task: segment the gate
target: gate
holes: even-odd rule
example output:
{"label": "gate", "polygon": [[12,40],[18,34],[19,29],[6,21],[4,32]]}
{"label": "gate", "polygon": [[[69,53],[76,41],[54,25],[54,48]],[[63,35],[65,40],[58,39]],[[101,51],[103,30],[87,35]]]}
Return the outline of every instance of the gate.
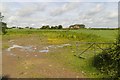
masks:
{"label": "gate", "polygon": [[80,58],[85,58],[81,56],[85,54],[89,54],[93,53],[93,55],[97,55],[96,54],[101,52],[102,51],[106,51],[108,48],[116,46],[115,45],[115,43],[109,42],[77,42],[75,43],[76,45],[75,44],[76,48],[74,56],[76,56]]}

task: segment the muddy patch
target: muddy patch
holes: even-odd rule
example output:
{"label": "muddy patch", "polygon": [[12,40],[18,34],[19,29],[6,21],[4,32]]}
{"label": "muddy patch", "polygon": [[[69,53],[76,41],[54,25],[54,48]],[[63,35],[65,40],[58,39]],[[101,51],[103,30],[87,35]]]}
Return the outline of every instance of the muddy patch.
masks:
{"label": "muddy patch", "polygon": [[39,52],[44,53],[48,53],[51,49],[62,48],[67,46],[71,46],[71,44],[63,44],[59,45],[50,45],[46,47],[43,48],[43,50],[39,50]]}
{"label": "muddy patch", "polygon": [[[7,48],[7,51],[10,52],[11,57],[12,56],[16,56],[15,53],[14,55],[12,51],[15,51],[12,49],[16,49],[26,53],[27,54],[31,52],[42,53],[50,53],[48,52],[53,51],[58,48],[62,48],[67,46],[71,46],[71,44],[67,44],[55,45],[49,45],[40,49],[38,47],[40,46],[37,47],[33,46],[35,47],[31,46],[24,46],[13,44],[15,45],[10,46],[12,47]],[[36,54],[35,56],[37,56]]]}
{"label": "muddy patch", "polygon": [[9,40],[8,42],[13,44],[15,41],[16,40]]}
{"label": "muddy patch", "polygon": [[24,51],[24,50],[29,51],[33,51],[32,46],[22,46],[18,45],[14,45],[10,47],[6,50],[9,51],[10,51],[15,48],[18,48]]}

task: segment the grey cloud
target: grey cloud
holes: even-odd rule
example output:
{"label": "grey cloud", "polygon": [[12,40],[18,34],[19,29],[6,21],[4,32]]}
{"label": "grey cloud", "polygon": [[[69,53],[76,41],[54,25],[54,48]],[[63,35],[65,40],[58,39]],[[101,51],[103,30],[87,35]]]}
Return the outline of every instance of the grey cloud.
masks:
{"label": "grey cloud", "polygon": [[6,2],[5,3],[1,3],[2,7],[1,5],[0,12],[2,12],[3,17],[4,15],[3,21],[8,22],[8,18],[12,15],[13,15],[13,14],[10,7],[8,6]]}
{"label": "grey cloud", "polygon": [[72,2],[74,3],[70,2],[69,3],[65,3],[65,4],[54,9],[49,13],[53,16],[57,16],[65,13],[73,10],[77,8],[78,8],[79,4],[80,3]]}
{"label": "grey cloud", "polygon": [[88,11],[90,12],[87,13],[87,15],[92,16],[90,15],[95,15],[99,13],[104,9],[102,4],[96,4],[95,7],[94,7]]}
{"label": "grey cloud", "polygon": [[34,14],[39,11],[44,11],[45,10],[45,6],[47,5],[43,5],[41,2],[41,4],[33,3],[28,3],[26,4],[16,12],[16,15],[23,17],[32,15],[33,14]]}
{"label": "grey cloud", "polygon": [[116,19],[118,16],[118,12],[116,11],[112,11],[114,12],[110,12],[107,18],[110,19]]}

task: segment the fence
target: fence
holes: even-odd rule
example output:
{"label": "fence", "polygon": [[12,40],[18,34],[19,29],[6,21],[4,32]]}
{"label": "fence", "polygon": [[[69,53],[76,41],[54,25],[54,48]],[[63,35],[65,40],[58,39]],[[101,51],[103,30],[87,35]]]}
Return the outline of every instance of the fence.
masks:
{"label": "fence", "polygon": [[95,54],[102,52],[100,51],[105,51],[106,50],[110,47],[114,47],[115,45],[115,43],[109,42],[76,42],[76,46],[75,55],[73,55],[81,58],[83,58],[82,55],[86,54],[90,54],[97,55]]}

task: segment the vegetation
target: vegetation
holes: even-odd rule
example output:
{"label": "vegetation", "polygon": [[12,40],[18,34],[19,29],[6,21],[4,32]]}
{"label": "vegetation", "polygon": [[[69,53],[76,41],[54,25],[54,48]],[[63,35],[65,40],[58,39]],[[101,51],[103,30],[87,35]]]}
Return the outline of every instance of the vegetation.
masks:
{"label": "vegetation", "polygon": [[118,28],[90,28],[88,29],[95,30],[118,30]]}
{"label": "vegetation", "polygon": [[0,26],[2,29],[2,33],[5,34],[6,32],[7,24],[3,22],[0,22]]}
{"label": "vegetation", "polygon": [[114,46],[110,47],[107,49],[103,51],[101,52],[103,53],[101,53],[96,56],[95,57],[93,63],[93,65],[103,73],[107,74],[108,75],[110,76],[108,77],[116,78],[120,78],[120,67],[119,69],[120,63],[120,35],[119,33],[116,43],[115,42]]}
{"label": "vegetation", "polygon": [[50,29],[49,25],[45,25],[47,26],[42,26],[41,29]]}
{"label": "vegetation", "polygon": [[62,25],[55,26],[51,26],[51,27],[48,25],[44,26],[42,26],[41,29],[62,29]]}

